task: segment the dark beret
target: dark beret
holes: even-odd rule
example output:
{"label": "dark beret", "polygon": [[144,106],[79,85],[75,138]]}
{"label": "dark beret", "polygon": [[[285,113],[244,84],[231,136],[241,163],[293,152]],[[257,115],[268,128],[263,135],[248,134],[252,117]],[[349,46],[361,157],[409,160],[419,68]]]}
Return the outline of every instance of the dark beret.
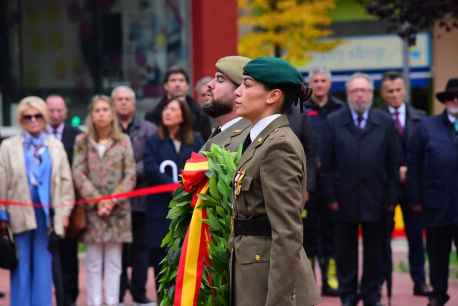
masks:
{"label": "dark beret", "polygon": [[282,59],[274,57],[259,57],[248,62],[244,67],[244,74],[252,77],[257,81],[261,83],[272,85],[284,85],[295,86],[293,85],[301,86],[303,83],[303,78],[299,71],[291,65],[286,61]]}

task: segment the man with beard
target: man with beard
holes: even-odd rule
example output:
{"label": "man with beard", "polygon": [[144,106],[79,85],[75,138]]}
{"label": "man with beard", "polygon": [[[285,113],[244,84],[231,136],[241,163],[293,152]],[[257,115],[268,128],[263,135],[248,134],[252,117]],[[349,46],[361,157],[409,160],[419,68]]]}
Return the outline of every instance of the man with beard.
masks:
{"label": "man with beard", "polygon": [[448,290],[449,266],[450,256],[453,242],[458,249],[458,78],[448,80],[445,90],[436,94],[437,99],[445,105],[445,111],[429,118],[422,120],[414,133],[408,159],[408,180],[409,202],[413,211],[418,214],[422,213],[426,223],[427,233],[427,250],[429,261],[430,280],[433,290],[429,297],[428,306],[444,306],[449,299]]}
{"label": "man with beard", "polygon": [[[384,273],[383,264],[383,240],[385,232],[383,218],[386,210],[392,210],[397,199],[397,189],[399,185],[400,147],[393,120],[385,113],[379,110],[372,109],[373,93],[373,83],[367,75],[358,73],[350,77],[346,84],[348,106],[328,116],[329,134],[329,142],[325,148],[326,152],[322,167],[328,206],[336,215],[336,256],[340,298],[343,306],[356,306],[358,302],[358,287],[359,287],[365,306],[380,306],[379,286]],[[360,286],[358,284],[358,230],[362,228],[364,249],[363,254],[363,274]]]}
{"label": "man with beard", "polygon": [[219,59],[215,65],[217,70],[213,78],[208,84],[208,100],[202,106],[205,113],[214,119],[217,125],[207,141],[200,151],[206,151],[210,150],[212,144],[216,144],[230,151],[236,151],[243,142],[248,134],[250,125],[249,121],[237,116],[233,107],[233,104],[236,97],[234,92],[241,82],[243,74],[243,68],[250,59],[242,56],[228,56]]}

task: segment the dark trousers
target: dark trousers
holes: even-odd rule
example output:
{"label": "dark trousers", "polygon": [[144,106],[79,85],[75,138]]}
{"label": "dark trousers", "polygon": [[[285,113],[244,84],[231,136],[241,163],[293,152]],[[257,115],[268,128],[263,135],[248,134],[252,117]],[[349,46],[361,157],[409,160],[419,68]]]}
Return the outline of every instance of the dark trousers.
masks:
{"label": "dark trousers", "polygon": [[[60,261],[60,265],[61,269],[60,274],[59,272],[62,281],[63,291],[63,305],[67,306],[75,304],[78,297],[79,291],[79,271],[78,248],[78,242],[76,239],[67,238],[59,240],[59,252],[58,257],[54,260]],[[56,286],[56,292],[60,291]],[[57,304],[62,305],[61,302]]]}
{"label": "dark trousers", "polygon": [[151,255],[152,253],[151,259],[151,263],[154,269],[154,272],[156,284],[156,288],[159,288],[158,279],[159,281],[159,274],[161,270],[160,263],[166,255],[167,254],[165,249],[161,248],[156,248],[156,247],[151,249]]}
{"label": "dark trousers", "polygon": [[401,203],[401,208],[402,210],[405,228],[405,231],[408,243],[408,255],[409,267],[410,275],[414,284],[419,285],[426,283],[425,270],[425,254],[426,248],[424,240],[422,235],[423,225],[417,214],[413,213],[406,203]]}
{"label": "dark trousers", "polygon": [[[132,212],[132,222],[133,244],[123,244],[122,261],[122,270],[120,284],[120,301],[122,303],[128,286],[134,301],[139,301],[146,298],[146,287],[150,257],[150,249],[147,245],[146,241],[145,220],[145,214],[141,212]],[[132,271],[130,285],[128,280],[127,269],[128,265],[132,267]]]}
{"label": "dark trousers", "polygon": [[[346,223],[338,222],[335,227],[336,251],[337,270],[338,274],[340,297],[343,303],[356,303],[358,295],[358,235],[359,223],[350,222]],[[383,264],[383,240],[386,232],[383,222],[370,222],[361,224],[363,236],[363,272],[360,287],[360,291],[366,305],[374,304],[380,300],[379,286],[384,273]]]}
{"label": "dark trousers", "polygon": [[454,225],[427,227],[427,250],[430,261],[429,270],[431,283],[433,290],[432,297],[435,297],[441,300],[444,299],[448,299],[447,291],[448,289],[449,267],[449,260],[453,241],[458,250],[458,224]]}

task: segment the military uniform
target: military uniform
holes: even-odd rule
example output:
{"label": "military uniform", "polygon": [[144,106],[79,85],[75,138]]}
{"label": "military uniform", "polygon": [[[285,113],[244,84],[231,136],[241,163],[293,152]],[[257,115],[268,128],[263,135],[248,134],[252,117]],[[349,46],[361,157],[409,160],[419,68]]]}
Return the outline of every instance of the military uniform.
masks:
{"label": "military uniform", "polygon": [[319,299],[311,266],[302,246],[303,237],[301,213],[304,207],[306,192],[306,174],[305,155],[301,144],[290,128],[287,118],[282,115],[271,122],[254,140],[244,153],[239,164],[234,180],[234,224],[232,240],[231,273],[232,306],[308,306],[317,304]]}
{"label": "military uniform", "polygon": [[213,137],[210,137],[203,146],[200,151],[209,151],[213,143],[229,151],[237,151],[239,147],[243,142],[246,138],[250,130],[251,123],[245,119],[241,119],[223,131]]}

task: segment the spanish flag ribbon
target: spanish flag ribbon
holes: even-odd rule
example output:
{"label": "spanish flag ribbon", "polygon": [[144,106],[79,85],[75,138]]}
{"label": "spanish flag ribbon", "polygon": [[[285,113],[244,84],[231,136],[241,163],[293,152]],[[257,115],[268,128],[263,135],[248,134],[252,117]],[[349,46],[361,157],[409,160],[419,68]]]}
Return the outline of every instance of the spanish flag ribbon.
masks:
{"label": "spanish flag ribbon", "polygon": [[197,304],[204,266],[208,264],[208,258],[209,232],[208,225],[202,221],[207,217],[205,208],[201,207],[201,202],[199,195],[208,191],[208,178],[205,176],[208,169],[208,159],[204,156],[193,152],[191,157],[186,163],[182,173],[183,183],[183,187],[185,191],[193,193],[193,197],[191,205],[194,208],[190,223],[182,246],[176,280],[176,285],[174,299],[174,306],[196,306]]}

